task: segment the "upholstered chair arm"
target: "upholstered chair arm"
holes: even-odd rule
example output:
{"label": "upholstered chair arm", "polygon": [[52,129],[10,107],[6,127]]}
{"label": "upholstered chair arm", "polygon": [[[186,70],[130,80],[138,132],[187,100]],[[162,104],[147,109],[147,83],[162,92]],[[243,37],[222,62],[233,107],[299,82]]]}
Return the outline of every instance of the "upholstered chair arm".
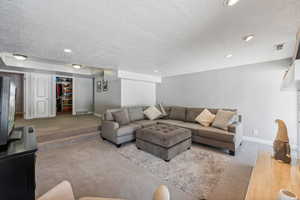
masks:
{"label": "upholstered chair arm", "polygon": [[164,185],[160,185],[156,190],[154,193],[153,198],[153,200],[170,200],[170,194],[168,188]]}
{"label": "upholstered chair arm", "polygon": [[72,189],[71,185],[68,181],[64,181],[62,182],[53,188],[45,194],[41,196],[38,200],[75,200]]}
{"label": "upholstered chair arm", "polygon": [[92,197],[85,197],[78,199],[81,200],[123,200],[125,199],[120,199],[106,198]]}

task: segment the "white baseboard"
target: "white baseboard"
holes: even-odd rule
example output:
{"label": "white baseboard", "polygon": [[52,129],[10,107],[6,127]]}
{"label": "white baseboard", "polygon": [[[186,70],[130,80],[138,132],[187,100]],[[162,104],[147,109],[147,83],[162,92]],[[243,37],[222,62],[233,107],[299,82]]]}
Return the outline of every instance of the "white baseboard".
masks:
{"label": "white baseboard", "polygon": [[[243,140],[246,141],[253,142],[266,145],[271,146],[273,145],[273,141],[270,140],[266,140],[254,137],[247,136],[243,136]],[[291,149],[294,150],[298,150],[297,147],[297,145],[291,144]]]}
{"label": "white baseboard", "polygon": [[86,115],[93,114],[93,112],[88,111],[90,112],[78,112],[78,111],[74,114],[77,115]]}
{"label": "white baseboard", "polygon": [[101,118],[102,116],[102,115],[98,113],[94,113],[94,115]]}

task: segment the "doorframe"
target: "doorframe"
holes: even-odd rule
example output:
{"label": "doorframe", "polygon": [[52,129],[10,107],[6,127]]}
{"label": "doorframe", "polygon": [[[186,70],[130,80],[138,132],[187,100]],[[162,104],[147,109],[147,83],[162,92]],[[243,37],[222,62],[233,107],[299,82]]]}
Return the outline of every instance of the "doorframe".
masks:
{"label": "doorframe", "polygon": [[67,78],[71,78],[72,80],[72,115],[76,115],[75,108],[75,99],[74,95],[75,78],[74,76],[60,75],[53,75],[53,94],[55,94],[51,96],[53,96],[53,116],[55,117],[57,113],[56,110],[56,78],[58,77]]}
{"label": "doorframe", "polygon": [[[23,98],[23,118],[26,119],[33,119],[33,107],[32,107],[30,102],[29,97],[32,96],[30,88],[31,82],[31,73],[36,73],[34,72],[28,72],[12,70],[0,69],[0,72],[23,74],[23,93],[24,91]],[[52,95],[48,98],[52,100],[52,101],[53,102],[49,101],[50,107],[49,113],[49,117],[56,117],[56,77],[58,77],[71,78],[72,80],[72,115],[76,115],[75,106],[75,94],[74,96],[75,88],[75,79],[77,79],[73,76],[51,74],[49,74],[49,75],[52,76],[52,84],[50,83],[51,88],[52,86],[52,92],[50,87],[50,95]]]}
{"label": "doorframe", "polygon": [[28,78],[28,74],[29,74],[28,72],[18,71],[12,70],[0,69],[0,72],[12,73],[19,74],[23,74],[23,118],[26,119],[31,119],[30,114],[29,116],[30,112],[28,109],[29,109],[27,97],[28,94],[27,93],[29,92],[29,88],[28,88],[26,79]]}

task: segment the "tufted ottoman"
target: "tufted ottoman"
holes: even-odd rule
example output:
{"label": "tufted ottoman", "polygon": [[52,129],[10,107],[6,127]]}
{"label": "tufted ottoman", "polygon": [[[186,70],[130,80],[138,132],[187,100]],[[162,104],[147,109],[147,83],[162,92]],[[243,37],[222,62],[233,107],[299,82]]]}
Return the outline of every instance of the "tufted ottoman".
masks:
{"label": "tufted ottoman", "polygon": [[166,161],[170,161],[172,158],[188,149],[190,149],[191,145],[191,132],[189,129],[181,128],[176,126],[163,124],[157,124],[141,129],[137,130],[136,135],[136,144],[137,148],[145,151],[163,159]]}

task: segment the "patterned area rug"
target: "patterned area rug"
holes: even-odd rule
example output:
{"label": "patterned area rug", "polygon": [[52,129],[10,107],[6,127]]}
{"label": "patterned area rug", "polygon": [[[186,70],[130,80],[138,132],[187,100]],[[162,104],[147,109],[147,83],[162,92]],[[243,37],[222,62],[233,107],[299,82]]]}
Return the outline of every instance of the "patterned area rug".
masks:
{"label": "patterned area rug", "polygon": [[143,151],[137,149],[134,143],[125,145],[117,149],[120,154],[137,165],[146,169],[154,175],[172,184],[181,190],[200,199],[206,199],[216,186],[221,179],[225,169],[232,157],[226,154],[207,150],[200,146],[192,145],[191,150],[186,151],[175,157],[170,162],[166,162],[163,160]]}

